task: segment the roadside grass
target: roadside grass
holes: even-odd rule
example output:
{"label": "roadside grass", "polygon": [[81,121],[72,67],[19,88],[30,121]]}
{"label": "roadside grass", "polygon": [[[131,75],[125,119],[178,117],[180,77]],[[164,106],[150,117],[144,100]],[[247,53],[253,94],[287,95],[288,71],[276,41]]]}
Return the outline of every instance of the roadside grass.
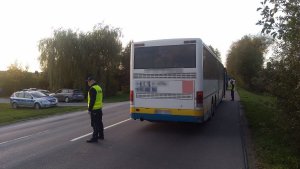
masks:
{"label": "roadside grass", "polygon": [[121,102],[125,101],[129,101],[129,93],[117,93],[116,96],[106,97],[103,98],[103,102],[106,103]]}
{"label": "roadside grass", "polygon": [[245,90],[241,88],[237,88],[241,99],[241,103],[244,107],[245,113],[248,120],[249,125],[254,143],[255,150],[258,162],[258,168],[271,169],[300,169],[300,155],[296,148],[296,143],[292,140],[291,133],[288,128],[288,124],[289,122],[284,116],[278,108],[276,108],[276,100],[274,97],[256,94]]}
{"label": "roadside grass", "polygon": [[[46,117],[48,116],[61,114],[74,112],[78,111],[87,110],[87,106],[73,106],[59,107],[55,107],[43,109],[36,110],[31,108],[23,108],[13,109],[9,103],[0,103],[0,125],[10,124],[16,122],[31,119]],[[103,97],[103,102],[105,103],[109,103],[127,101],[129,100],[129,94],[127,93],[119,93],[115,96],[104,98]],[[87,102],[86,100],[83,102]]]}
{"label": "roadside grass", "polygon": [[36,110],[32,108],[21,108],[15,109],[11,108],[11,107],[10,103],[0,103],[0,125],[3,125],[12,123],[24,120],[31,119],[39,118],[48,116],[72,112],[86,110],[86,108],[85,106],[81,107],[76,106],[64,107],[55,107],[42,109]]}

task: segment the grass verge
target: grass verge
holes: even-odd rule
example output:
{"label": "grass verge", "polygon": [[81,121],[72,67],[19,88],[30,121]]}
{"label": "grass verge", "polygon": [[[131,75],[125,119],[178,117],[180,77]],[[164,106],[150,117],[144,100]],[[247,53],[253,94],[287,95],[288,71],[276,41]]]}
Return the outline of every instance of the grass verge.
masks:
{"label": "grass verge", "polygon": [[103,102],[106,103],[120,102],[125,101],[129,101],[129,93],[118,93],[116,96],[106,97],[103,98]]}
{"label": "grass verge", "polygon": [[[87,110],[87,106],[80,107],[76,106],[58,107],[49,108],[37,110],[30,108],[26,108],[12,109],[9,103],[0,103],[0,125],[3,125],[29,119],[45,117],[47,116],[61,114],[68,113],[76,111]],[[120,93],[115,96],[114,96],[103,98],[103,102],[106,103],[112,103],[117,102],[128,101],[129,99],[129,94],[127,93]]]}
{"label": "grass verge", "polygon": [[246,115],[252,135],[253,140],[255,145],[255,150],[258,162],[257,168],[272,169],[300,169],[300,154],[296,151],[296,147],[293,141],[288,128],[288,121],[284,117],[280,110],[276,109],[276,99],[273,97],[255,94],[240,88],[238,90],[241,99],[241,103],[244,107]]}
{"label": "grass verge", "polygon": [[29,119],[44,117],[48,116],[53,115],[61,114],[71,112],[83,110],[85,110],[88,108],[84,107],[55,107],[43,109],[36,110],[31,108],[23,108],[13,109],[9,103],[0,103],[0,125],[9,124],[15,122],[24,120]]}

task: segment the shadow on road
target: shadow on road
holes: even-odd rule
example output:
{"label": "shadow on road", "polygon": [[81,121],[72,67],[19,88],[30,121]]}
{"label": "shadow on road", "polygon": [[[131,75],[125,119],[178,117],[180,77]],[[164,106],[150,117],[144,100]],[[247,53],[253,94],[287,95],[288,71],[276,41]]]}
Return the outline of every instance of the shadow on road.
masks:
{"label": "shadow on road", "polygon": [[189,123],[163,122],[152,122],[148,125],[142,128],[143,132],[156,133],[162,133],[160,134],[168,133],[168,135],[172,135],[174,134],[183,136],[186,135],[193,135],[201,133],[205,124],[205,123],[198,124],[194,123]]}

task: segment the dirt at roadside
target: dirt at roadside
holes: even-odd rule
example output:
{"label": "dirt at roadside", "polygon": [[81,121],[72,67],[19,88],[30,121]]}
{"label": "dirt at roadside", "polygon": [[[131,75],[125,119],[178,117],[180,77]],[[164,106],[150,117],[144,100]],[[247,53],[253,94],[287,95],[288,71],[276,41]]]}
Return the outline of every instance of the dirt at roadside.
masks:
{"label": "dirt at roadside", "polygon": [[243,105],[240,104],[240,116],[243,139],[244,144],[245,148],[245,154],[248,166],[248,169],[262,169],[262,167],[256,157],[255,146],[254,142],[252,140],[251,130],[249,128],[248,122],[243,109]]}

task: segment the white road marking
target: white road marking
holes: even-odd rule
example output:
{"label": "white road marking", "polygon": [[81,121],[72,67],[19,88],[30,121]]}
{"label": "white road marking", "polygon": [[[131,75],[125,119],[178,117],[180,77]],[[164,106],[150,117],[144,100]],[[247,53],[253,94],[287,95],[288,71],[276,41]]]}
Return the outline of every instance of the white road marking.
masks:
{"label": "white road marking", "polygon": [[50,130],[46,130],[44,131],[43,131],[29,135],[20,137],[12,140],[5,141],[0,143],[0,145],[12,142],[27,138],[32,137],[36,135],[39,135],[49,131]]}
{"label": "white road marking", "polygon": [[[127,119],[122,121],[121,121],[117,123],[111,125],[104,128],[104,130],[115,126],[121,124],[130,120],[132,119],[130,118]],[[79,137],[75,138],[69,141],[73,141],[72,142],[80,139],[86,137],[93,134],[91,133],[93,132],[86,134]]]}

